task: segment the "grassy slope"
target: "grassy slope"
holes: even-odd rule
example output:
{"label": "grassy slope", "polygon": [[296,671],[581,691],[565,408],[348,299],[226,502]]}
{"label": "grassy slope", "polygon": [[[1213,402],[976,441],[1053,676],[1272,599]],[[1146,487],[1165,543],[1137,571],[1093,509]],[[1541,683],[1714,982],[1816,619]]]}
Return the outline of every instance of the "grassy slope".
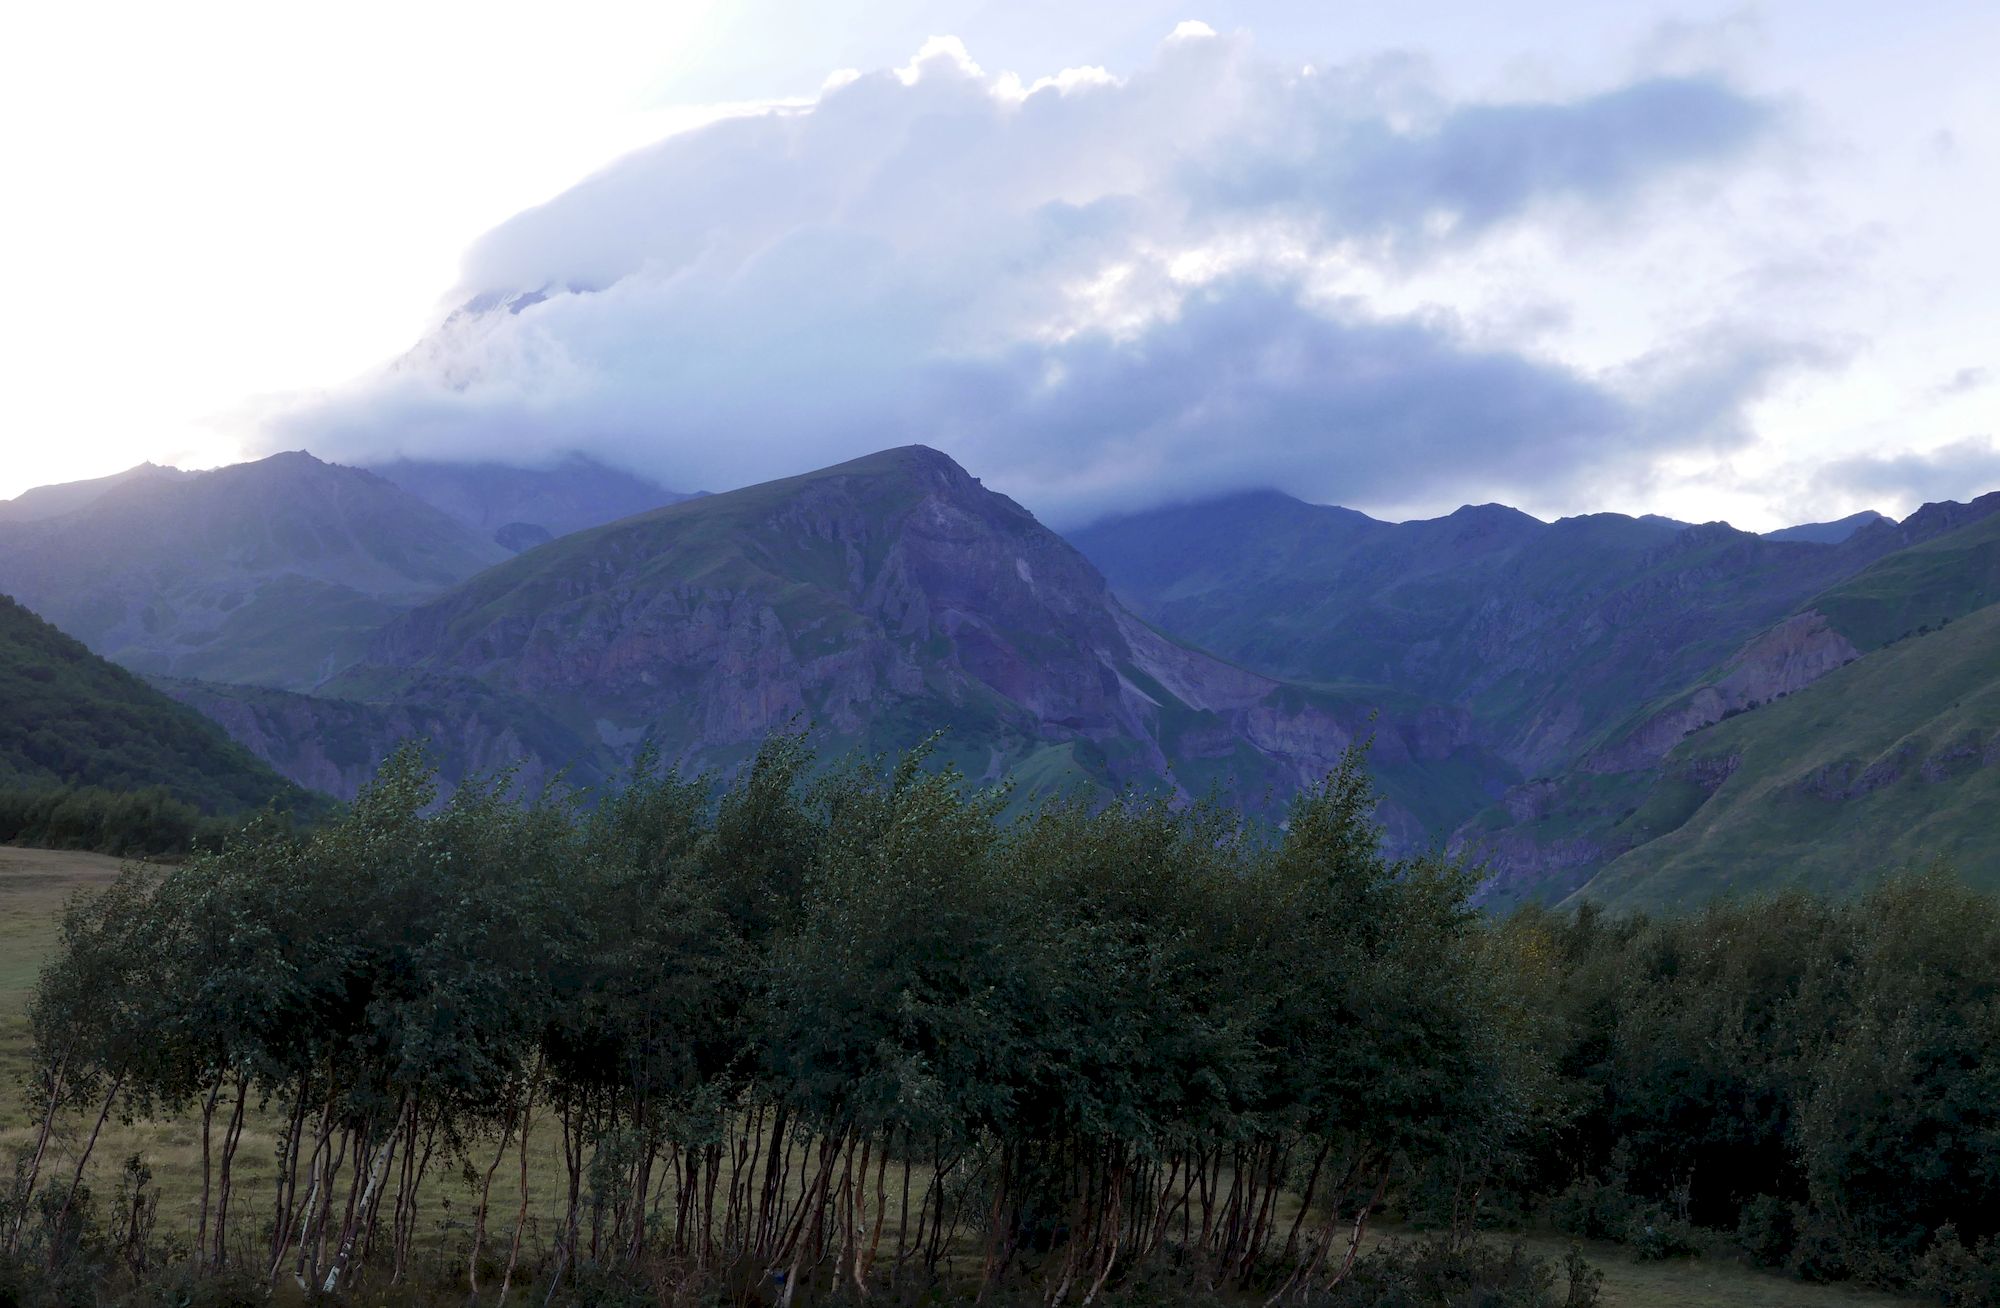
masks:
{"label": "grassy slope", "polygon": [[1942,622],[2000,602],[2000,514],[1996,514],[1882,558],[1852,578],[1825,591],[1807,606],[1826,614],[1834,627],[1864,651],[1937,627]]}
{"label": "grassy slope", "polygon": [[[1695,734],[1668,756],[1668,777],[1701,760],[1741,759],[1734,773],[1676,829],[1615,859],[1580,893],[1620,907],[1665,907],[1724,890],[1751,892],[1798,883],[1837,893],[1851,891],[1897,867],[1947,857],[1976,884],[2000,887],[2000,827],[1992,817],[2000,800],[2000,767],[1978,765],[2000,730],[2000,605],[1993,605],[1924,636],[1896,642],[1796,694]],[[1868,793],[1837,802],[1809,792],[1802,783],[1822,771],[1852,785],[1869,767],[1896,764],[1897,779]],[[1934,780],[1924,777],[1922,764],[1957,749],[1971,753],[1945,763]],[[1656,806],[1677,807],[1662,790]]]}
{"label": "grassy slope", "polygon": [[136,676],[105,661],[11,600],[0,596],[0,788],[37,788],[73,784],[125,789],[157,786],[207,812],[230,812],[258,806],[275,796],[296,796],[299,791],[230,740],[212,721],[164,696]]}

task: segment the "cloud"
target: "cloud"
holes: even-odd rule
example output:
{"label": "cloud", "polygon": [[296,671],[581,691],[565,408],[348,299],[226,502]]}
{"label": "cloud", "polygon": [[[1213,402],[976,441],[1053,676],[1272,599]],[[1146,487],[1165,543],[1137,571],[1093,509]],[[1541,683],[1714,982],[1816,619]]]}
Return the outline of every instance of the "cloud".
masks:
{"label": "cloud", "polygon": [[1253,149],[1220,151],[1219,173],[1208,181],[1219,199],[1241,206],[1298,205],[1322,226],[1340,234],[1468,239],[1553,199],[1570,198],[1603,203],[1623,200],[1686,165],[1737,155],[1768,133],[1777,117],[1774,108],[1704,76],[1654,78],[1571,102],[1428,106],[1415,125],[1342,111],[1354,93],[1335,76],[1305,79],[1282,107],[1282,127]]}
{"label": "cloud", "polygon": [[531,458],[578,448],[684,487],[726,488],[907,441],[934,443],[1057,522],[1192,494],[1274,483],[1313,497],[1368,502],[1519,490],[1742,439],[1741,407],[1810,352],[1748,331],[1723,337],[1729,349],[1664,348],[1605,372],[1475,338],[1449,310],[1394,308],[1329,286],[1327,269],[1369,267],[1388,280],[1558,210],[1632,222],[1656,188],[1693,170],[1727,168],[1775,131],[1771,107],[1701,75],[1652,78],[1562,102],[1454,102],[1407,59],[1301,71],[1262,59],[1248,39],[1184,23],[1143,68],[1122,79],[1091,68],[1035,80],[985,73],[958,42],[935,39],[906,67],[834,79],[810,106],[718,123],[659,142],[500,226],[468,252],[454,312],[397,364],[281,416],[269,439],[336,457]]}
{"label": "cloud", "polygon": [[1853,456],[1828,463],[1819,470],[1814,480],[1823,487],[1857,496],[1909,504],[1950,500],[1965,501],[2000,488],[2000,445],[1991,438],[1975,436],[1926,451],[1899,454]]}
{"label": "cloud", "polygon": [[1933,388],[1933,398],[1950,398],[1983,389],[1993,381],[1993,370],[1983,366],[1969,366],[1960,368]]}

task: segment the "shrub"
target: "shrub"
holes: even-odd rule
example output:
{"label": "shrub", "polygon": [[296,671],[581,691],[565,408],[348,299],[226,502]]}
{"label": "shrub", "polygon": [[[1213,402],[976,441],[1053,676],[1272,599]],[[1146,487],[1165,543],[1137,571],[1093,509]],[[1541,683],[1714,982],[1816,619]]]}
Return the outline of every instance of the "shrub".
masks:
{"label": "shrub", "polygon": [[1946,1308],[1983,1308],[2000,1302],[2000,1241],[1988,1236],[1971,1249],[1962,1242],[1955,1225],[1947,1224],[1936,1232],[1933,1241],[1914,1270],[1912,1288]]}

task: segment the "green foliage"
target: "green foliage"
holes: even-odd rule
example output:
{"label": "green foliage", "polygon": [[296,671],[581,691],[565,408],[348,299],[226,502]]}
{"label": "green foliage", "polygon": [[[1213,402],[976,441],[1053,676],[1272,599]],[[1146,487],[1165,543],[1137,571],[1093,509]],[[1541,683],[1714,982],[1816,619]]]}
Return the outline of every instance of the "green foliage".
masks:
{"label": "green foliage", "polygon": [[[96,816],[47,818],[66,831],[93,822],[109,830],[182,821],[169,804],[206,814],[237,813],[275,801],[292,808],[310,807],[306,795],[230,741],[219,726],[95,655],[11,600],[0,596],[0,792],[70,792],[54,801],[93,810]],[[151,817],[115,813],[116,803],[92,791],[151,792],[131,802],[152,812]],[[13,799],[7,809],[16,814],[45,800]]]}
{"label": "green foliage", "polygon": [[1556,1016],[1543,1032],[1564,1088],[1544,1099],[1545,1126],[1533,1139],[1529,1186],[1551,1196],[1548,1213],[1561,1230],[1629,1242],[1641,1256],[1669,1256],[1703,1246],[1725,1231],[1752,1259],[1817,1279],[1855,1278],[1891,1286],[1909,1286],[1935,1232],[1950,1223],[1970,1250],[2000,1230],[2000,903],[1935,870],[1897,878],[1860,900],[1840,904],[1793,893],[1668,920],[1608,920],[1589,909],[1569,919],[1527,909],[1502,928],[1514,951],[1552,966],[1558,979],[1531,992],[1554,1005]]}
{"label": "green foliage", "polygon": [[158,786],[131,792],[88,787],[44,790],[0,791],[0,842],[54,849],[88,850],[118,856],[149,857],[185,855],[198,847],[215,848],[234,824],[228,819],[208,817]]}
{"label": "green foliage", "polygon": [[[225,1196],[248,1104],[270,1105],[278,1190],[260,1196],[264,1265],[326,1290],[404,1271],[425,1178],[451,1169],[479,1181],[479,1230],[511,1224],[489,1200],[507,1154],[537,1117],[558,1125],[567,1194],[534,1270],[570,1297],[648,1285],[670,1265],[709,1285],[749,1276],[784,1285],[952,1284],[963,1238],[983,1243],[979,1281],[1149,1293],[1145,1286],[1332,1289],[1355,1258],[1367,1219],[1394,1183],[1449,1160],[1460,1178],[1484,1173],[1525,1120],[1467,875],[1447,862],[1385,860],[1360,754],[1297,799],[1283,834],[1248,828],[1231,809],[1132,796],[1095,808],[1070,800],[1014,813],[1007,788],[976,789],[926,751],[819,768],[803,736],[776,736],[726,786],[640,762],[625,785],[588,811],[561,797],[512,801],[506,777],[461,786],[444,800],[422,755],[397,754],[349,808],[307,832],[260,819],[180,867],[132,873],[69,912],[31,1013],[42,1137],[94,1138],[107,1115],[198,1117],[204,1170],[191,1265],[203,1280],[241,1264],[248,1199]],[[78,1191],[84,1163],[36,1151],[18,1193],[56,1193],[53,1215],[0,1228],[11,1249],[45,1228],[103,1244],[137,1277],[149,1259],[142,1218],[150,1176],[127,1175],[108,1231]],[[905,1184],[893,1255],[881,1249],[892,1157]],[[1294,1221],[1280,1221],[1277,1195],[1289,1180],[1306,1191]]]}

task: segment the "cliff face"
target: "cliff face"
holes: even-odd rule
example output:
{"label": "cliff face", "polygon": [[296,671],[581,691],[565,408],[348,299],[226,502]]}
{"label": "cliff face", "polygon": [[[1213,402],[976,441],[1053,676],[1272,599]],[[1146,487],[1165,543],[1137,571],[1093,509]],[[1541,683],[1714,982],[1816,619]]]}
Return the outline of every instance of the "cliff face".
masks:
{"label": "cliff face", "polygon": [[620,755],[646,739],[690,763],[728,762],[772,731],[810,720],[835,739],[875,749],[903,747],[942,727],[946,749],[975,775],[996,774],[1039,753],[1061,751],[1080,778],[1108,787],[1161,784],[1250,794],[1272,786],[1280,795],[1323,774],[1352,740],[1374,734],[1378,763],[1394,771],[1472,751],[1471,722],[1454,709],[1420,709],[1369,719],[1375,704],[1289,686],[1171,641],[1126,611],[1083,557],[1014,502],[987,490],[941,453],[911,446],[801,477],[681,504],[554,542],[493,570],[387,626],[371,646],[361,680],[435,674],[472,680],[510,698],[562,707],[578,730]]}

